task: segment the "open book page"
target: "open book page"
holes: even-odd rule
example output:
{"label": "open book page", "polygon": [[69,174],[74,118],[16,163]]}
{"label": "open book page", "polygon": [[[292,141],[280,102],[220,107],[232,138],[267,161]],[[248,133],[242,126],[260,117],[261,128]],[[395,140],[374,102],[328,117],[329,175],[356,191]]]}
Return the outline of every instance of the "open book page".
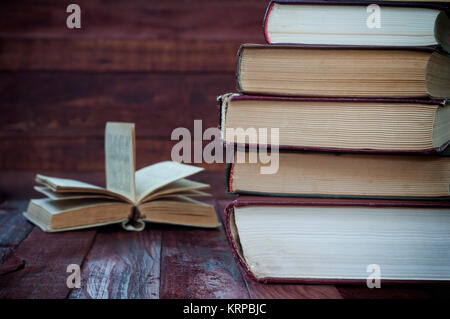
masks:
{"label": "open book page", "polygon": [[208,197],[213,196],[210,194],[202,191],[196,190],[185,190],[187,191],[182,191],[174,193],[163,194],[157,193],[152,194],[148,196],[143,200],[139,203],[145,203],[156,199],[177,198],[180,196],[191,197]]}
{"label": "open book page", "polygon": [[178,180],[171,183],[156,190],[140,200],[140,202],[145,202],[157,198],[171,194],[185,193],[196,190],[205,189],[210,187],[210,185],[198,182],[183,178],[183,179]]}
{"label": "open book page", "polygon": [[136,200],[135,179],[135,133],[134,124],[130,123],[124,123],[108,122],[106,126],[105,137],[105,157],[106,179],[107,189],[111,191],[122,195],[134,202]]}
{"label": "open book page", "polygon": [[49,187],[55,191],[62,191],[69,190],[82,191],[80,192],[87,191],[85,192],[97,191],[102,192],[100,191],[105,190],[101,187],[97,186],[87,183],[75,180],[62,178],[53,177],[37,174],[35,179],[37,183],[45,185]]}
{"label": "open book page", "polygon": [[179,163],[171,161],[164,161],[141,169],[136,172],[136,185],[137,203],[142,200],[148,195],[160,188],[181,179],[197,173],[203,170],[203,168]]}
{"label": "open book page", "polygon": [[36,177],[36,182],[40,184],[44,185],[49,188],[52,192],[57,193],[78,193],[93,194],[106,195],[110,197],[128,202],[135,202],[130,200],[126,197],[108,190],[101,187],[86,183],[70,179],[59,178],[46,176],[38,174]]}
{"label": "open book page", "polygon": [[101,193],[72,192],[56,192],[54,191],[50,188],[46,186],[34,186],[34,190],[35,190],[40,193],[51,199],[56,200],[80,199],[97,198],[102,198],[114,200],[116,200],[119,198]]}

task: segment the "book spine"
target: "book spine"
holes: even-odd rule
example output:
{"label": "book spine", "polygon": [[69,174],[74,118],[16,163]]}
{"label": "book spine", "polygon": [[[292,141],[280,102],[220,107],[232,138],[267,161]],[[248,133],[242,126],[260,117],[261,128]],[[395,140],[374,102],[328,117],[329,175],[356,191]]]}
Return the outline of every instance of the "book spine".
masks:
{"label": "book spine", "polygon": [[224,181],[226,193],[231,194],[236,194],[232,188],[233,174],[233,170],[234,164],[232,163],[227,163],[225,171],[225,181]]}
{"label": "book spine", "polygon": [[241,45],[239,49],[238,48],[237,59],[238,59],[236,73],[236,88],[238,92],[243,92],[240,76],[241,72],[241,67],[242,55],[245,45]]}
{"label": "book spine", "polygon": [[263,32],[266,43],[270,44],[271,42],[270,38],[268,34],[267,24],[268,22],[268,18],[273,7],[275,3],[273,0],[271,0],[266,10],[263,20]]}

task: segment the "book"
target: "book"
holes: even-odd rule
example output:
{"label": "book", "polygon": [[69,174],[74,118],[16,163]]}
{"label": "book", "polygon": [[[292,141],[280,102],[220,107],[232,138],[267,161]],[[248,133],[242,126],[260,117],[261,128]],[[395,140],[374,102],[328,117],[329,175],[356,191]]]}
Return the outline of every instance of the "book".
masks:
{"label": "book", "polygon": [[[229,192],[241,194],[253,194],[273,196],[336,197],[348,197],[422,199],[436,199],[445,200],[450,199],[450,157],[441,156],[370,154],[315,152],[280,152],[278,158],[278,170],[273,174],[261,174],[261,168],[270,164],[261,162],[259,156],[255,156],[256,160],[252,161],[248,152],[237,149],[233,164],[228,165],[227,176],[227,187]],[[276,160],[272,154],[272,161]]]}
{"label": "book", "polygon": [[387,283],[407,282],[413,283],[450,281],[450,249],[450,202],[424,202],[372,200],[347,200],[307,198],[283,198],[252,196],[242,196],[225,207],[225,222],[226,230],[235,258],[249,277],[260,282],[343,284],[347,283],[366,284],[371,274],[374,266],[378,267],[378,275],[382,286]]}
{"label": "book", "polygon": [[[284,97],[243,95],[238,94],[226,94],[219,98],[219,105],[221,109],[221,127],[224,143],[237,143],[244,140],[249,144],[254,143],[275,145],[282,149],[288,149],[369,152],[440,153],[446,150],[450,140],[450,107],[445,100],[419,99],[345,98]],[[279,128],[278,140],[272,141],[269,136],[266,140],[249,141],[248,129]],[[226,135],[227,129],[232,129],[235,134]]]}
{"label": "book", "polygon": [[424,98],[428,97],[439,98],[450,98],[450,56],[427,48],[404,48],[382,47],[375,48],[332,46],[298,46],[276,45],[254,45],[248,44],[241,46],[239,53],[237,78],[239,91],[244,93],[270,95],[365,97]]}
{"label": "book", "polygon": [[219,227],[219,223],[215,211],[212,206],[193,199],[192,197],[210,195],[202,191],[210,186],[186,178],[204,170],[202,168],[171,161],[165,161],[145,167],[136,171],[135,132],[134,124],[130,123],[107,122],[105,133],[105,156],[106,188],[75,180],[37,175],[36,182],[41,185],[34,188],[47,198],[32,199],[24,216],[43,230],[49,232],[72,230],[117,223],[121,224],[125,230],[143,231],[146,222],[163,223],[212,228]]}
{"label": "book", "polygon": [[[395,2],[386,1],[296,1],[271,1],[267,9],[263,24],[266,41],[271,44],[304,44],[390,46],[428,46],[439,47],[450,53],[450,18],[448,14],[449,3],[440,2],[410,1]],[[379,4],[379,23],[370,17],[375,12],[367,6],[372,4]]]}

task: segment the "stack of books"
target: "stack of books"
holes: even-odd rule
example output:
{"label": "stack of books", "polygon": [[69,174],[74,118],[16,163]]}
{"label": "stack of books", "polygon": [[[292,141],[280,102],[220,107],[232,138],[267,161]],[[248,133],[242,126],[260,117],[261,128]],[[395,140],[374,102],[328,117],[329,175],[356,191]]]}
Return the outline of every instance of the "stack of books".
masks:
{"label": "stack of books", "polygon": [[[407,2],[319,1],[271,1],[263,23],[267,45],[244,44],[239,50],[237,80],[240,93],[223,95],[220,99],[223,139],[226,144],[236,146],[235,158],[249,158],[255,146],[245,135],[252,131],[279,129],[277,143],[267,138],[256,143],[279,147],[279,168],[272,174],[261,174],[261,168],[268,165],[258,157],[256,161],[235,161],[227,167],[227,191],[240,196],[225,208],[227,233],[236,258],[249,276],[261,282],[366,283],[374,278],[386,282],[433,282],[450,280],[450,158],[445,155],[450,139],[450,107],[446,104],[450,95],[450,19],[444,3]],[[226,134],[232,128],[235,135]]]}

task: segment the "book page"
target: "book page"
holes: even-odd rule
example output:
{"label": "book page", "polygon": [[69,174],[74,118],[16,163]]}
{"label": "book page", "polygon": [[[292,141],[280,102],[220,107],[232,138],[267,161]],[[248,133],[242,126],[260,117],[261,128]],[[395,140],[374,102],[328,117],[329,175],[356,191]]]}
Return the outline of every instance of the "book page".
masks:
{"label": "book page", "polygon": [[179,163],[171,161],[164,161],[141,169],[136,172],[136,187],[137,199],[138,201],[144,198],[151,193],[158,189],[171,183],[199,172],[204,168]]}
{"label": "book page", "polygon": [[62,178],[53,177],[37,174],[35,179],[37,183],[48,186],[50,188],[54,191],[66,191],[71,190],[81,192],[85,191],[90,192],[102,192],[104,189],[98,186],[83,182],[75,180]]}
{"label": "book page", "polygon": [[158,197],[164,196],[170,194],[179,193],[183,193],[195,190],[205,189],[210,187],[210,185],[194,181],[188,179],[182,178],[167,185],[159,188],[146,196],[144,198],[140,198],[140,203],[151,200]]}
{"label": "book page", "polygon": [[109,122],[106,124],[105,139],[105,159],[106,179],[107,189],[116,193],[123,195],[134,202],[136,198],[135,183],[135,131],[133,123],[127,123]]}
{"label": "book page", "polygon": [[142,214],[145,221],[159,223],[163,223],[199,227],[214,228],[220,226],[220,224],[213,206],[200,202],[184,196],[177,196],[174,197],[152,201],[139,205],[139,210]]}
{"label": "book page", "polygon": [[95,198],[100,198],[116,200],[119,198],[103,193],[85,192],[54,192],[51,188],[44,186],[34,186],[34,190],[42,194],[51,199],[56,200],[80,199]]}

